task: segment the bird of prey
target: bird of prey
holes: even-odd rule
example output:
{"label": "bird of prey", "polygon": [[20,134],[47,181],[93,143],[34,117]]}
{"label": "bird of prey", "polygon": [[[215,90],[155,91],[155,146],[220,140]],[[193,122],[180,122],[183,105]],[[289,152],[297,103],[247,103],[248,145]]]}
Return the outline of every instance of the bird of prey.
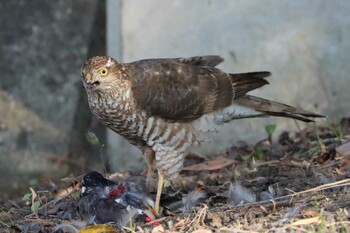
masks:
{"label": "bird of prey", "polygon": [[176,181],[182,168],[185,156],[198,140],[200,130],[197,124],[199,120],[204,119],[211,124],[221,124],[235,119],[272,116],[286,117],[308,122],[312,121],[312,117],[324,117],[317,114],[273,101],[249,95],[247,93],[268,83],[266,78],[271,75],[270,72],[264,71],[245,73],[227,73],[215,67],[225,60],[219,56],[212,55],[186,58],[147,59],[128,63],[120,63],[108,56],[98,56],[90,58],[82,67],[81,72],[83,83],[87,93],[89,105],[92,112],[104,125],[125,138],[132,144],[139,148],[148,164],[147,177],[149,182],[155,164],[158,174],[158,184],[155,210],[158,211],[164,176],[171,181]]}

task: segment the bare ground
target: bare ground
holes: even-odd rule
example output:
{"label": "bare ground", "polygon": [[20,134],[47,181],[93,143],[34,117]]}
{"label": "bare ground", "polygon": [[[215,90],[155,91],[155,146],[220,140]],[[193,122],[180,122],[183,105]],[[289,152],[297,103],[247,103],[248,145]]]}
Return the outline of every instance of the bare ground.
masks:
{"label": "bare ground", "polygon": [[[350,119],[346,118],[340,122],[326,127],[312,126],[291,136],[287,131],[278,136],[273,134],[273,130],[269,127],[270,136],[254,145],[240,143],[229,148],[224,152],[217,154],[205,159],[197,155],[192,155],[187,159],[185,168],[181,175],[181,193],[186,194],[191,191],[199,189],[207,194],[208,198],[186,213],[172,213],[168,211],[164,211],[155,222],[145,223],[133,223],[121,230],[103,231],[85,229],[80,232],[192,232],[350,232]],[[53,232],[53,228],[59,224],[64,223],[77,226],[81,218],[75,207],[75,203],[79,196],[79,177],[70,177],[57,184],[46,184],[41,187],[36,187],[22,199],[1,201],[0,224],[0,232]],[[127,176],[130,174],[112,174],[116,176]],[[165,188],[165,194],[170,191]]]}

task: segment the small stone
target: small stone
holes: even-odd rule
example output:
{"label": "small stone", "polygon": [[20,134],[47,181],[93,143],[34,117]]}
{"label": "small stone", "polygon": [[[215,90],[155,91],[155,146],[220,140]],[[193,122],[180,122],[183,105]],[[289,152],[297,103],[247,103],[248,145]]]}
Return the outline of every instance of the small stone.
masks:
{"label": "small stone", "polygon": [[347,156],[350,155],[350,142],[346,142],[348,143],[345,143],[341,145],[336,148],[336,151],[343,156]]}
{"label": "small stone", "polygon": [[164,228],[162,228],[164,227],[160,225],[156,227],[152,230],[152,233],[161,233],[165,232]]}

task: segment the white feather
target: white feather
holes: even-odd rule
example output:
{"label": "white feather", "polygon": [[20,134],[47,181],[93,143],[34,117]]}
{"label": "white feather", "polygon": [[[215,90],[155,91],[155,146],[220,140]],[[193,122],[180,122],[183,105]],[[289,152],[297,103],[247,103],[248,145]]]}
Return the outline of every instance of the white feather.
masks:
{"label": "white feather", "polygon": [[249,117],[262,114],[261,113],[261,112],[255,110],[255,109],[248,107],[236,104],[232,104],[231,106],[227,107],[220,111],[214,113],[213,115],[213,119],[215,123],[219,124],[231,121],[231,120],[236,119],[247,117]]}

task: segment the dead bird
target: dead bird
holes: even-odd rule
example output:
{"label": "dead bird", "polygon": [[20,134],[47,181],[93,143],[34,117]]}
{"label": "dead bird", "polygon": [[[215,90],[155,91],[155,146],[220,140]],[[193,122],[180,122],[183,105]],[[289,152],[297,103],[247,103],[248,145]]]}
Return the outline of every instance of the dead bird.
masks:
{"label": "dead bird", "polygon": [[130,219],[144,219],[147,217],[151,220],[155,220],[155,216],[151,213],[154,206],[154,202],[150,196],[139,186],[134,182],[125,181],[118,183],[107,179],[101,174],[95,171],[93,171],[85,175],[82,180],[82,186],[80,199],[78,201],[78,209],[87,223],[100,223],[115,222],[120,226],[128,223]]}

